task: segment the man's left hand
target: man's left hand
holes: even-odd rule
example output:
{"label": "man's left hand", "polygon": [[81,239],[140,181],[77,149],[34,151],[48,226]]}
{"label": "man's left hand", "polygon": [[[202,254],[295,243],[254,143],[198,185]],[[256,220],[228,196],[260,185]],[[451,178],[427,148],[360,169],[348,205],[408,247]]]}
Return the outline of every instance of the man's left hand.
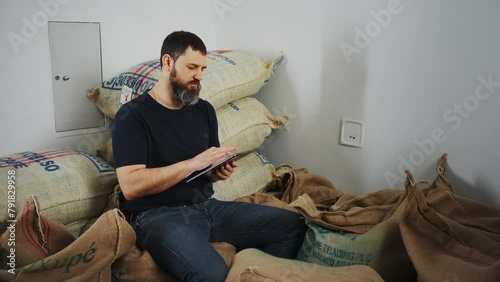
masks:
{"label": "man's left hand", "polygon": [[238,166],[238,165],[237,161],[231,161],[227,163],[222,165],[215,170],[215,172],[217,176],[220,180],[225,180],[229,178],[232,174],[234,172],[234,168]]}

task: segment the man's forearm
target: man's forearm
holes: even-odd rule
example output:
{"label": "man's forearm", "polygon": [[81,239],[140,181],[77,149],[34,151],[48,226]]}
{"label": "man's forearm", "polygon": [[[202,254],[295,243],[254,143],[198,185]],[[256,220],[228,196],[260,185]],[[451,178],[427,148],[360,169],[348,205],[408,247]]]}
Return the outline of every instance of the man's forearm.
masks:
{"label": "man's forearm", "polygon": [[127,200],[132,200],[140,197],[157,194],[170,188],[184,179],[195,171],[189,159],[172,165],[156,168],[147,168],[143,166],[130,167],[126,169],[118,168],[117,170],[120,186],[124,195]]}

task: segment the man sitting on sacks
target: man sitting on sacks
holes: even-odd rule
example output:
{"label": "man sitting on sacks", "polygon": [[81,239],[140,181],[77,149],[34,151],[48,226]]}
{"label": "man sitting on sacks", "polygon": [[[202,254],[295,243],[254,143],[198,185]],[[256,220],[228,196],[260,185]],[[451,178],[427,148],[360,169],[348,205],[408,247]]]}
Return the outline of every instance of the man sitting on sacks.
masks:
{"label": "man sitting on sacks", "polygon": [[[127,209],[132,211],[131,223],[137,235],[137,246],[143,250],[147,250],[162,269],[184,281],[223,281],[228,271],[226,264],[210,242],[227,242],[240,249],[255,247],[277,257],[294,258],[303,241],[306,226],[297,213],[273,207],[247,203],[218,201],[212,198],[213,190],[211,178],[204,176],[186,183],[186,178],[195,172],[217,162],[238,150],[233,147],[220,147],[216,114],[212,105],[199,97],[202,72],[207,66],[206,48],[202,40],[192,32],[178,31],[166,36],[161,49],[161,77],[153,88],[122,106],[116,115],[112,133],[114,161],[120,186],[127,201]],[[216,178],[224,180],[231,176],[237,163],[231,162],[216,169]]]}

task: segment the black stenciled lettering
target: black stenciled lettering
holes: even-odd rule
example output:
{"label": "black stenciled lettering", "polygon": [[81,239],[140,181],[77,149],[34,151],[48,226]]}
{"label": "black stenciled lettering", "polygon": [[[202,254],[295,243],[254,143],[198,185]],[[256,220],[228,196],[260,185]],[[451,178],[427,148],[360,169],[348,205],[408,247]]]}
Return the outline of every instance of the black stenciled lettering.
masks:
{"label": "black stenciled lettering", "polygon": [[50,263],[53,260],[49,258],[45,258],[40,261],[40,268],[39,266],[38,270],[46,270],[51,269],[46,266],[46,265]]}
{"label": "black stenciled lettering", "polygon": [[[62,273],[70,273],[70,267],[77,265],[81,260],[81,258],[84,256],[80,253],[70,258],[70,259],[68,263],[64,272]],[[76,259],[78,260],[74,261],[76,257]]]}
{"label": "black stenciled lettering", "polygon": [[133,82],[133,80],[136,78],[133,76],[129,76],[126,80],[125,85],[127,85],[132,88]]}
{"label": "black stenciled lettering", "polygon": [[45,157],[42,155],[34,153],[34,154],[27,159],[32,160],[33,160],[37,162],[40,160],[38,159],[42,159]]}
{"label": "black stenciled lettering", "polygon": [[28,166],[20,161],[13,159],[9,157],[6,158],[0,158],[0,166],[4,163],[10,165],[15,169],[26,167]]}
{"label": "black stenciled lettering", "polygon": [[141,78],[140,80],[139,78],[134,81],[134,86],[131,88],[136,89],[140,89],[140,88],[145,81],[145,78]]}
{"label": "black stenciled lettering", "polygon": [[304,248],[307,253],[311,253],[312,252],[312,248],[311,244],[307,243],[305,245],[304,243]]}
{"label": "black stenciled lettering", "polygon": [[28,151],[24,151],[26,152],[22,152],[18,154],[21,155],[23,157],[27,157],[31,155],[32,154],[34,153],[29,151]]}
{"label": "black stenciled lettering", "polygon": [[322,250],[323,246],[322,248],[323,245],[322,242],[316,240],[314,243],[315,247],[320,250]]}
{"label": "black stenciled lettering", "polygon": [[140,88],[140,91],[141,93],[147,90],[148,89],[149,89],[153,88],[155,84],[154,82],[150,82],[145,80],[142,84]]}
{"label": "black stenciled lettering", "polygon": [[88,258],[87,257],[87,256],[95,253],[96,251],[95,247],[94,249],[93,247],[95,243],[95,240],[90,246],[88,251],[84,254],[82,258],[82,262],[86,263],[90,263],[93,260],[94,256],[93,254],[92,257]]}
{"label": "black stenciled lettering", "polygon": [[119,80],[118,83],[119,81],[119,86],[123,86],[128,78],[130,76],[123,76],[122,77],[121,76]]}
{"label": "black stenciled lettering", "polygon": [[[63,260],[57,259],[53,261],[55,262],[53,267],[51,269],[61,268],[61,267],[65,266],[66,263],[68,259],[66,258],[62,259]],[[62,261],[61,265],[60,263],[59,265],[60,261]]]}
{"label": "black stenciled lettering", "polygon": [[369,265],[372,260],[372,255],[373,254],[369,253],[367,254],[366,255],[366,265]]}
{"label": "black stenciled lettering", "polygon": [[29,166],[28,165],[24,163],[20,162],[16,163],[13,167],[15,169],[25,168]]}
{"label": "black stenciled lettering", "polygon": [[319,253],[313,250],[312,257],[316,259],[324,264],[332,266],[335,264],[335,259],[326,257]]}
{"label": "black stenciled lettering", "polygon": [[10,163],[8,162],[12,160],[14,160],[10,157],[3,157],[5,158],[0,158],[0,162]]}
{"label": "black stenciled lettering", "polygon": [[103,88],[104,86],[108,86],[113,85],[118,77],[113,77],[111,80],[103,82],[102,84]]}
{"label": "black stenciled lettering", "polygon": [[353,265],[354,264],[346,261],[338,261],[335,263],[335,267],[340,267]]}

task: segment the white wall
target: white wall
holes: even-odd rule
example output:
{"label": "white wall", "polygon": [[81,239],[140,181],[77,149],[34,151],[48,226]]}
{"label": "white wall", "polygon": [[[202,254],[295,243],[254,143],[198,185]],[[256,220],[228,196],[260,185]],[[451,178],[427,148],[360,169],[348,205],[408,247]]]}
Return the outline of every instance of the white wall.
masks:
{"label": "white wall", "polygon": [[[209,48],[215,46],[215,13],[210,1],[198,0],[187,1],[177,0],[173,1],[151,0],[141,1],[125,0],[34,0],[28,1],[0,0],[0,60],[2,64],[0,83],[2,87],[0,107],[0,134],[2,138],[0,145],[0,155],[29,150],[63,147],[95,153],[95,148],[109,138],[110,132],[64,137],[55,137],[50,63],[48,37],[46,21],[76,21],[101,23],[102,57],[103,80],[107,80],[139,62],[159,57],[161,44],[165,36],[172,31],[182,29],[197,33],[205,42]],[[11,44],[7,34],[11,32],[26,38],[28,42],[16,45],[18,50]],[[24,19],[35,25],[37,30],[33,35],[23,36]]]}
{"label": "white wall", "polygon": [[[408,0],[344,1],[252,0],[235,2],[233,9],[217,14],[217,48],[250,49],[269,59],[280,50],[284,50],[288,60],[257,96],[275,114],[290,114],[293,118],[287,129],[278,132],[266,142],[263,152],[274,164],[291,163],[295,168],[306,167],[312,172],[328,177],[339,189],[359,194],[390,187],[403,188],[402,179],[397,169],[406,164],[418,179],[435,179],[434,163],[444,152],[448,153],[450,169],[446,174],[455,186],[458,193],[500,208],[500,151],[497,144],[500,137],[499,109],[500,105],[500,87],[497,83],[490,95],[486,88],[480,89],[480,100],[474,96],[476,87],[482,87],[478,77],[487,78],[491,75],[493,81],[500,82],[500,36],[500,2],[493,0],[470,1],[462,0],[433,1],[429,0],[413,1]],[[366,123],[364,148],[345,147],[339,144],[341,117],[360,119]],[[373,13],[379,14],[381,10],[388,10],[390,6],[390,20],[377,25]],[[363,42],[355,27],[363,30],[368,26],[372,34]],[[358,49],[347,57],[340,48],[346,44]]]}

